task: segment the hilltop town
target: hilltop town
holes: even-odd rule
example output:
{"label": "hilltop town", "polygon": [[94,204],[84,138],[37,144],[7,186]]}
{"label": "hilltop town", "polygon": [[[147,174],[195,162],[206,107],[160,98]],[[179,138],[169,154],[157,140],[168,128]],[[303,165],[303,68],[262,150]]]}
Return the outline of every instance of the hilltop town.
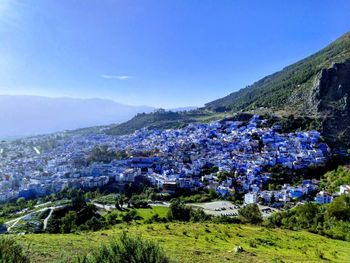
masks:
{"label": "hilltop town", "polygon": [[[181,188],[191,192],[200,189],[215,191],[219,197],[226,199],[239,194],[246,203],[273,203],[276,208],[291,200],[315,199],[319,203],[329,203],[332,199],[332,195],[319,191],[318,180],[301,180],[303,170],[325,164],[330,154],[330,150],[317,131],[303,131],[292,133],[280,133],[278,125],[268,127],[265,120],[255,114],[251,119],[238,121],[226,119],[205,124],[193,123],[182,129],[154,130],[142,129],[129,135],[119,136],[106,135],[102,133],[91,135],[67,135],[60,133],[1,143],[0,176],[0,196],[1,202],[22,197],[26,198],[39,197],[58,192],[66,188],[80,188],[89,189],[108,186],[120,189],[130,183],[145,180],[160,191],[171,195]],[[279,175],[272,171],[274,167],[279,167],[285,173]],[[283,177],[283,184],[278,185],[278,176]]]}

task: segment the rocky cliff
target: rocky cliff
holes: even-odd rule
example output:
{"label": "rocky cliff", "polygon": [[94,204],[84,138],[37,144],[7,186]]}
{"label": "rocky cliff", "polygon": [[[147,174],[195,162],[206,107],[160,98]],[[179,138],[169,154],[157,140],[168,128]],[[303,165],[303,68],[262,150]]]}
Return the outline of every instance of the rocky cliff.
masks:
{"label": "rocky cliff", "polygon": [[324,69],[320,72],[313,88],[310,98],[310,102],[309,109],[313,109],[321,120],[322,132],[324,136],[330,143],[341,142],[350,146],[350,68],[350,60],[348,60],[343,63],[335,63],[330,68]]}

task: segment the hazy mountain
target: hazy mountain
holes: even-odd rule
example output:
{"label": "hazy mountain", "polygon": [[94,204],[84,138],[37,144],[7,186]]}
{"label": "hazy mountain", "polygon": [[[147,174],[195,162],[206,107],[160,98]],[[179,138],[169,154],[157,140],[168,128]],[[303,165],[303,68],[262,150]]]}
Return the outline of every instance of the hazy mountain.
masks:
{"label": "hazy mountain", "polygon": [[34,96],[14,96],[0,95],[0,138],[8,137],[32,135],[85,127],[100,125],[104,125],[126,121],[138,113],[147,112],[152,112],[154,108],[146,106],[133,106],[125,105],[106,99],[85,99],[63,98],[53,98]]}

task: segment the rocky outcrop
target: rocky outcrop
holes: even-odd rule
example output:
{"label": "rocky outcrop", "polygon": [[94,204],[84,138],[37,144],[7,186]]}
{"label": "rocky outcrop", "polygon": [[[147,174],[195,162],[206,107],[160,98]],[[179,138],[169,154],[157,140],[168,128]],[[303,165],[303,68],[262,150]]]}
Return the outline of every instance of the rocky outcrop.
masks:
{"label": "rocky outcrop", "polygon": [[322,70],[318,76],[309,101],[309,109],[312,109],[322,121],[322,134],[330,144],[334,144],[338,142],[348,145],[350,145],[350,60],[348,60],[343,63],[335,63],[329,68]]}

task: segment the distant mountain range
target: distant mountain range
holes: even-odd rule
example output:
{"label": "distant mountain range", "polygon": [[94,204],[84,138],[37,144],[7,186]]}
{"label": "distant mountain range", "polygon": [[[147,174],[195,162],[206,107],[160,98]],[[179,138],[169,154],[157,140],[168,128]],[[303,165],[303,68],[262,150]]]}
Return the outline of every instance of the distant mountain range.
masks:
{"label": "distant mountain range", "polygon": [[251,85],[222,98],[206,104],[205,107],[176,115],[162,112],[140,115],[120,125],[111,127],[107,132],[113,134],[124,134],[146,126],[158,128],[165,124],[164,128],[178,127],[192,121],[210,120],[211,118],[226,117],[241,112],[276,115],[282,119],[292,115],[297,117],[296,122],[290,123],[293,118],[288,119],[288,125],[296,128],[299,124],[301,129],[307,127],[317,127],[322,133],[328,143],[340,143],[350,145],[350,32],[348,32],[318,52],[256,82]]}
{"label": "distant mountain range", "polygon": [[131,118],[138,113],[144,113],[152,112],[155,108],[147,106],[131,106],[118,103],[111,100],[103,99],[85,99],[63,98],[52,98],[36,96],[14,96],[0,95],[0,138],[9,138],[41,134],[93,126],[104,125],[123,122]]}

